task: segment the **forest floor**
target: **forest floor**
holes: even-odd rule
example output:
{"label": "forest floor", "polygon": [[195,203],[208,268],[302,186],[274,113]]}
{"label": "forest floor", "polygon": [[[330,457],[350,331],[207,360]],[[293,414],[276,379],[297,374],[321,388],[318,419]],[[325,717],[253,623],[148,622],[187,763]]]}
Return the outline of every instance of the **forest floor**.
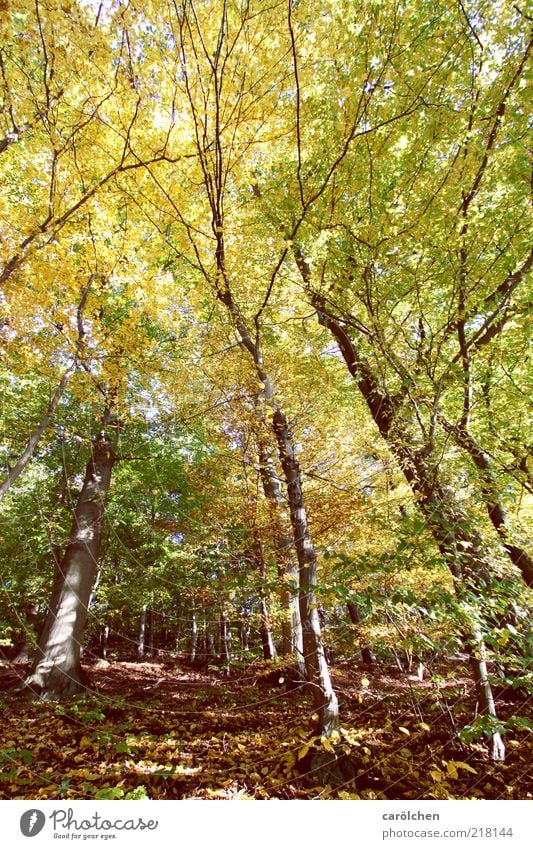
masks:
{"label": "forest floor", "polygon": [[[99,661],[87,667],[93,692],[69,703],[27,702],[5,692],[26,671],[23,665],[0,664],[3,719],[0,734],[0,799],[73,799],[136,798],[167,799],[438,799],[453,798],[532,799],[531,734],[515,729],[506,735],[507,757],[504,765],[491,765],[483,742],[462,743],[458,732],[475,717],[475,706],[468,697],[470,682],[467,670],[459,664],[451,675],[434,675],[423,682],[390,667],[365,668],[353,661],[333,666],[332,677],[339,698],[342,728],[335,748],[312,735],[315,719],[309,698],[298,688],[287,691],[283,668],[274,672],[259,662],[234,670],[196,669],[181,663]],[[511,691],[496,692],[499,719],[527,715],[527,706]]]}

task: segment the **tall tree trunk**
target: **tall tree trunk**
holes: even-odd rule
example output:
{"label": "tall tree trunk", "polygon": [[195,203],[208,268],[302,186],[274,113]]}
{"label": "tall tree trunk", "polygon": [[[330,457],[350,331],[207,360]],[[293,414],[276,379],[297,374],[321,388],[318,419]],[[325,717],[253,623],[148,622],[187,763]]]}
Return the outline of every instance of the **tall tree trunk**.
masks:
{"label": "tall tree trunk", "polygon": [[153,595],[151,605],[147,612],[147,636],[148,634],[147,642],[148,646],[147,653],[149,657],[153,657],[155,650],[155,618],[153,604]]}
{"label": "tall tree trunk", "polygon": [[324,655],[315,589],[317,581],[317,566],[316,553],[309,532],[303,494],[300,469],[295,454],[294,445],[286,417],[278,407],[274,410],[273,419],[274,430],[278,443],[281,463],[287,484],[288,500],[299,566],[299,604],[303,638],[303,646],[307,678],[312,691],[313,701],[318,714],[321,733],[328,737],[338,726],[338,702],[331,684],[328,666]]}
{"label": "tall tree trunk", "polygon": [[192,664],[196,660],[198,637],[198,629],[196,607],[196,605],[194,597],[191,601],[191,609],[190,613],[191,629],[189,649],[189,660]]}
{"label": "tall tree trunk", "polygon": [[[264,660],[273,660],[276,656],[276,650],[272,636],[269,611],[266,597],[264,589],[261,586],[260,593],[260,627],[259,627],[263,656]],[[266,566],[264,556],[262,543],[258,533],[256,532],[254,543],[253,557],[262,580],[266,579]]]}
{"label": "tall tree trunk", "polygon": [[250,628],[248,620],[246,618],[242,618],[240,625],[241,650],[243,654],[249,652],[249,646]]}
{"label": "tall tree trunk", "polygon": [[[298,594],[298,562],[294,555],[294,542],[290,524],[287,528],[286,512],[287,508],[273,462],[260,435],[259,440],[259,466],[263,490],[269,506],[270,520],[278,573],[280,580],[280,601],[285,614],[282,624],[282,634],[281,655],[293,655],[301,674],[305,675],[305,666]],[[260,415],[260,425],[266,426],[264,415]]]}
{"label": "tall tree trunk", "polygon": [[147,606],[143,605],[140,612],[138,633],[137,654],[138,658],[141,659],[145,657],[146,634],[147,616]]}
{"label": "tall tree trunk", "polygon": [[270,625],[270,619],[269,612],[266,600],[264,596],[261,596],[260,603],[261,612],[260,613],[260,635],[263,654],[263,658],[266,660],[273,660],[276,656],[276,650],[272,636]]}
{"label": "tall tree trunk", "polygon": [[210,621],[206,618],[205,625],[205,658],[208,662],[208,660],[216,658],[217,654],[214,634],[211,629],[211,625]]}
{"label": "tall tree trunk", "polygon": [[220,609],[220,636],[221,656],[224,661],[229,664],[231,660],[231,638],[230,623],[227,616],[227,613],[223,604]]}
{"label": "tall tree trunk", "polygon": [[24,685],[43,699],[65,699],[85,688],[85,679],[80,660],[80,650],[87,618],[88,605],[97,570],[97,561],[105,504],[110,485],[113,466],[115,462],[116,434],[119,428],[115,427],[115,435],[112,439],[103,430],[93,442],[91,456],[86,468],[84,483],[76,507],[69,539],[64,555],[58,567],[48,613],[39,641],[32,668]]}
{"label": "tall tree trunk", "polygon": [[[396,458],[424,516],[440,551],[453,576],[456,592],[460,600],[465,596],[468,583],[475,588],[481,576],[490,574],[481,538],[471,523],[467,522],[463,511],[454,501],[452,493],[440,483],[438,467],[432,463],[430,446],[413,444],[408,420],[402,419],[394,399],[381,389],[377,378],[367,361],[361,356],[355,343],[343,325],[326,311],[323,299],[315,294],[310,294],[313,304],[317,310],[320,322],[329,329],[336,341],[350,373],[356,382],[377,426]],[[487,673],[483,640],[478,628],[474,625],[463,634],[463,640],[468,649],[480,710],[486,715],[496,718],[494,701]],[[493,760],[502,761],[505,756],[505,748],[499,733],[495,732],[490,736],[490,755]],[[310,271],[301,253],[296,260],[305,279],[309,279]]]}
{"label": "tall tree trunk", "polygon": [[[358,626],[362,624],[362,621],[358,606],[355,602],[347,602],[347,610],[351,621],[354,626]],[[375,657],[369,645],[367,644],[363,644],[360,640],[360,648],[363,664],[372,665],[375,663]]]}
{"label": "tall tree trunk", "polygon": [[[316,604],[313,604],[316,579],[316,558],[307,523],[307,517],[301,484],[301,477],[286,419],[274,397],[272,380],[264,366],[261,345],[261,315],[270,295],[270,290],[263,305],[251,321],[246,319],[233,297],[230,275],[226,268],[226,251],[224,231],[224,199],[226,188],[227,164],[220,120],[223,109],[221,97],[222,81],[219,75],[223,66],[217,63],[227,31],[221,27],[216,61],[211,64],[214,100],[217,118],[211,139],[216,156],[207,155],[205,141],[196,134],[196,147],[204,175],[204,186],[211,213],[211,224],[215,240],[214,256],[216,268],[214,278],[204,269],[205,279],[212,284],[217,297],[225,307],[240,347],[251,360],[258,380],[263,388],[258,396],[258,406],[264,410],[265,419],[272,414],[271,426],[277,441],[279,455],[287,486],[290,517],[298,561],[299,589],[299,610],[303,635],[303,645],[307,676],[319,714],[322,733],[329,735],[338,725],[338,708],[336,696],[332,688],[322,646]],[[197,127],[202,123],[191,93],[186,62],[181,65],[184,71],[185,89]],[[188,52],[186,45],[186,14],[180,22],[180,34],[183,60]]]}
{"label": "tall tree trunk", "polygon": [[[332,686],[322,644],[315,592],[317,573],[316,555],[309,530],[301,480],[301,474],[286,416],[275,400],[271,378],[264,367],[258,338],[253,341],[242,316],[233,301],[229,287],[218,293],[232,317],[242,346],[251,356],[259,379],[263,388],[260,394],[260,403],[272,411],[272,429],[277,442],[279,458],[285,479],[291,526],[298,562],[298,609],[302,632],[302,642],[306,676],[319,718],[319,727],[322,735],[329,736],[338,728],[338,702]],[[273,486],[274,478],[269,478],[269,486]],[[297,625],[293,618],[292,633]]]}
{"label": "tall tree trunk", "polygon": [[106,622],[104,625],[100,634],[99,642],[100,646],[100,656],[104,659],[106,659],[107,655],[109,638],[110,628],[109,624]]}

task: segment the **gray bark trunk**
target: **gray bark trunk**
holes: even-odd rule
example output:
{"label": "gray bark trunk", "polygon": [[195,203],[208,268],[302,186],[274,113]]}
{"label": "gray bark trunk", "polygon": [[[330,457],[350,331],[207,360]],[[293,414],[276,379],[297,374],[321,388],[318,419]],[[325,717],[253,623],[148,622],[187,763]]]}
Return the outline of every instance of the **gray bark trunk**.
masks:
{"label": "gray bark trunk", "polygon": [[315,591],[317,580],[317,563],[315,550],[309,532],[301,482],[301,474],[295,454],[292,438],[285,415],[278,407],[274,412],[273,419],[274,430],[278,443],[281,463],[287,485],[289,507],[299,565],[299,605],[303,639],[303,646],[307,679],[312,693],[314,704],[319,716],[320,732],[329,737],[338,727],[338,702],[331,684],[328,666],[324,654]]}
{"label": "gray bark trunk", "polygon": [[240,624],[241,651],[245,653],[249,651],[249,643],[250,631],[249,622],[243,619]]}
{"label": "gray bark trunk", "polygon": [[[294,555],[294,540],[286,516],[286,505],[273,461],[264,445],[259,445],[259,464],[263,490],[269,505],[270,518],[278,573],[281,582],[280,593],[280,601],[285,614],[282,624],[282,632],[281,655],[293,655],[302,675],[306,674],[303,653],[303,643],[298,596],[298,563]],[[260,415],[260,424],[265,424],[264,417]]]}
{"label": "gray bark trunk", "polygon": [[[478,707],[481,714],[486,715],[496,720],[497,716],[493,695],[488,675],[484,643],[481,635],[475,627],[472,631],[472,638],[467,645],[469,660],[475,682]],[[501,762],[505,761],[505,746],[499,732],[494,731],[489,738],[489,755],[492,761]]]}
{"label": "gray bark trunk", "polygon": [[24,627],[21,638],[18,642],[18,646],[16,654],[14,658],[14,663],[21,662],[26,663],[30,659],[34,652],[35,646],[35,638],[38,630],[37,623],[39,616],[38,605],[34,603],[29,605],[26,609],[24,616]]}
{"label": "gray bark trunk", "polygon": [[226,612],[223,607],[220,611],[220,634],[221,656],[223,660],[228,664],[231,660],[231,639],[230,624]]}
{"label": "gray bark trunk", "polygon": [[198,637],[198,628],[195,601],[192,599],[191,606],[191,630],[189,652],[189,661],[192,662],[196,661]]}
{"label": "gray bark trunk", "polygon": [[84,689],[85,679],[80,660],[80,650],[87,618],[88,605],[97,570],[97,561],[105,503],[111,480],[112,471],[115,460],[115,442],[102,431],[93,443],[91,458],[87,465],[83,487],[76,506],[70,537],[63,557],[57,569],[49,610],[39,641],[31,672],[24,685],[42,699],[65,699]]}
{"label": "gray bark trunk", "polygon": [[263,655],[264,660],[273,660],[276,656],[276,651],[272,636],[270,625],[270,618],[267,603],[264,597],[261,597],[260,603],[261,607],[260,620],[260,633]]}
{"label": "gray bark trunk", "polygon": [[[286,482],[291,523],[298,560],[299,588],[299,611],[302,630],[306,672],[319,718],[321,732],[328,737],[338,726],[338,703],[331,684],[320,635],[320,628],[314,595],[314,587],[316,583],[316,558],[307,523],[307,517],[301,484],[301,476],[285,415],[281,410],[274,397],[272,380],[264,366],[260,341],[260,327],[257,315],[254,321],[254,339],[244,317],[234,300],[226,268],[223,219],[221,173],[215,174],[215,183],[220,191],[216,198],[208,192],[212,214],[212,222],[216,236],[216,248],[215,255],[217,270],[215,285],[217,296],[227,309],[241,348],[251,357],[257,377],[263,387],[258,397],[258,405],[268,411],[272,413],[271,425],[277,441],[278,451]],[[220,162],[223,154],[219,146]]]}
{"label": "gray bark trunk", "polygon": [[[269,610],[267,601],[263,587],[260,590],[260,627],[259,627],[263,656],[264,660],[273,660],[276,656],[276,651],[272,635]],[[257,530],[252,555],[260,576],[263,581],[266,577],[266,566],[263,551],[263,546]]]}
{"label": "gray bark trunk", "polygon": [[[378,428],[395,456],[442,555],[453,576],[456,591],[459,598],[463,597],[468,583],[475,587],[480,577],[490,574],[481,538],[458,505],[453,501],[453,494],[439,482],[439,471],[436,465],[431,463],[427,445],[411,447],[412,441],[408,423],[399,417],[396,401],[380,388],[378,381],[369,364],[363,358],[351,337],[343,326],[325,311],[322,299],[312,295],[313,304],[317,310],[320,322],[329,329],[336,341],[350,373],[356,382]],[[474,626],[462,636],[465,644],[470,646],[471,663],[480,710],[496,719],[495,706],[485,662],[478,659],[484,657],[485,649],[481,635]],[[490,755],[495,760],[504,760],[505,750],[500,734],[494,732],[490,739]],[[306,262],[300,256],[300,264]]]}
{"label": "gray bark trunk", "polygon": [[101,632],[100,637],[100,654],[103,659],[106,659],[107,656],[110,628],[109,624],[105,624]]}
{"label": "gray bark trunk", "polygon": [[208,625],[206,625],[206,636],[205,640],[206,646],[206,657],[208,660],[216,657],[216,649],[214,636],[211,632]]}
{"label": "gray bark trunk", "polygon": [[147,606],[144,604],[140,612],[139,621],[138,639],[137,654],[139,659],[143,658],[145,654],[145,641],[146,633],[147,611]]}

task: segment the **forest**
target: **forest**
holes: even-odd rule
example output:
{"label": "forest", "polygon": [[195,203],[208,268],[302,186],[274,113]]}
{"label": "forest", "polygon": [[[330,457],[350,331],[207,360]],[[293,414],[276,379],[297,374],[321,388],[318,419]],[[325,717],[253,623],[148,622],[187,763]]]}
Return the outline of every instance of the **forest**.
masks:
{"label": "forest", "polygon": [[0,799],[531,799],[533,515],[529,306],[533,187],[530,96],[533,16],[521,0],[0,0],[0,705]]}

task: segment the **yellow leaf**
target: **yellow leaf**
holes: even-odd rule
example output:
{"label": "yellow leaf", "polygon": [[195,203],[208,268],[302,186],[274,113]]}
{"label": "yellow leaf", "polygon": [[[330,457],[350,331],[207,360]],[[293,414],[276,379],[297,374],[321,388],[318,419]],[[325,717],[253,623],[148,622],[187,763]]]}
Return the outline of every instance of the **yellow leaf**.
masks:
{"label": "yellow leaf", "polygon": [[400,726],[398,729],[399,731],[408,736],[410,736],[410,732],[406,727]]}
{"label": "yellow leaf", "polygon": [[477,774],[477,771],[468,764],[462,762],[458,762],[454,761],[448,763],[448,770],[451,764],[456,769],[462,769],[475,775]]}
{"label": "yellow leaf", "polygon": [[457,779],[458,775],[456,767],[454,763],[455,762],[448,762],[447,767],[447,771],[449,776],[453,779]]}
{"label": "yellow leaf", "polygon": [[366,677],[363,677],[361,680],[361,684],[364,688],[365,687],[369,686],[370,682]]}
{"label": "yellow leaf", "polygon": [[434,770],[430,770],[430,774],[434,781],[438,783],[442,780],[443,776],[443,775],[440,770],[436,769],[432,769]]}
{"label": "yellow leaf", "polygon": [[92,748],[92,741],[88,736],[84,736],[80,739],[78,748],[80,749]]}
{"label": "yellow leaf", "polygon": [[331,742],[328,738],[321,738],[321,742],[324,748],[328,751],[334,754],[334,750],[333,746]]}
{"label": "yellow leaf", "polygon": [[304,758],[308,752],[309,750],[309,746],[305,745],[299,750],[298,755],[298,760],[300,760]]}
{"label": "yellow leaf", "polygon": [[418,723],[418,724],[421,729],[425,731],[430,731],[430,727],[427,723],[423,722]]}

